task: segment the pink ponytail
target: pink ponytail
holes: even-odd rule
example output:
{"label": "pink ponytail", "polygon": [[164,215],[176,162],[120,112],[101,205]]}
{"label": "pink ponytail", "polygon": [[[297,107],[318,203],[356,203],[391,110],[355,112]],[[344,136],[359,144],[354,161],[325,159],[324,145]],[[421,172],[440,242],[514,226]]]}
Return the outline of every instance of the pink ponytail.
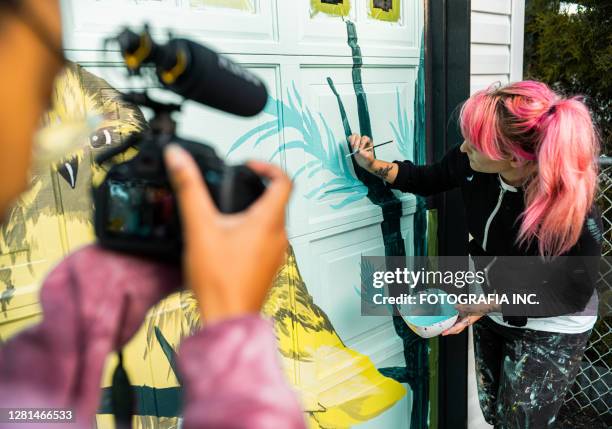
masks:
{"label": "pink ponytail", "polygon": [[599,152],[598,138],[588,109],[578,98],[562,99],[545,84],[533,81],[524,81],[497,88],[493,87],[476,93],[463,105],[460,121],[462,133],[477,149],[492,159],[513,159],[537,163],[537,173],[529,179],[525,192],[525,209],[516,243],[529,245],[533,239],[538,239],[539,253],[545,257],[553,257],[565,253],[578,241],[585,218],[593,203],[597,186],[598,168],[596,162]]}

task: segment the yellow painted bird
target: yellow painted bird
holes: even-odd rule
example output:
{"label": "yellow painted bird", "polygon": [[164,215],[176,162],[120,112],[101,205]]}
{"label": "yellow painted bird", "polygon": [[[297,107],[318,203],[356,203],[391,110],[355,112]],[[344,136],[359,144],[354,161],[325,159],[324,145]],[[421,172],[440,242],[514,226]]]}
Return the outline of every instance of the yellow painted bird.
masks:
{"label": "yellow painted bird", "polygon": [[[38,168],[33,172],[31,188],[10,211],[9,222],[0,230],[0,279],[5,289],[3,304],[5,324],[0,318],[0,335],[7,336],[22,326],[15,322],[6,322],[36,300],[36,288],[49,268],[71,250],[92,240],[90,188],[92,181],[99,182],[105,171],[91,161],[98,151],[121,143],[129,134],[145,127],[144,119],[139,109],[120,100],[117,91],[102,79],[75,65],[70,65],[56,83],[52,107],[44,121],[44,127],[83,122],[88,118],[100,116],[102,121],[91,135],[86,137],[74,154],[52,165]],[[290,249],[263,309],[263,314],[273,319],[281,358],[288,378],[300,393],[311,428],[344,428],[369,420],[389,408],[405,395],[405,390],[402,385],[380,374],[369,358],[345,346],[325,313],[314,303],[300,274],[294,252]],[[124,365],[139,396],[140,407],[147,415],[137,417],[137,428],[172,428],[178,426],[180,409],[180,382],[171,359],[181,340],[201,326],[196,302],[191,293],[185,291],[168,297],[151,310],[142,328],[124,350]],[[110,356],[102,386],[108,388],[117,357]],[[98,415],[98,427],[112,427],[110,415]]]}
{"label": "yellow painted bird", "polygon": [[[55,263],[72,250],[93,240],[91,216],[92,210],[90,191],[92,181],[103,176],[104,171],[93,163],[93,159],[98,152],[119,144],[130,134],[143,128],[146,124],[144,117],[138,107],[120,100],[118,92],[105,81],[75,64],[69,64],[63,73],[56,81],[52,96],[51,107],[43,119],[34,156],[54,145],[53,139],[72,149],[72,154],[52,164],[36,163],[32,171],[29,190],[23,194],[10,210],[5,221],[0,227],[0,338],[6,338],[32,320],[27,317],[37,313],[36,307],[38,287],[44,276]],[[62,137],[75,137],[70,132],[70,125],[87,123],[89,118],[101,118],[90,134],[76,136],[81,138],[74,145],[61,141]]]}
{"label": "yellow painted bird", "polygon": [[[288,379],[300,394],[310,428],[347,428],[371,419],[388,409],[407,393],[401,384],[380,374],[369,358],[345,346],[339,337],[326,314],[314,303],[300,274],[294,252],[290,247],[285,261],[275,280],[262,310],[263,315],[273,319],[276,336],[278,340],[280,357]],[[138,390],[140,397],[152,403],[140,407],[159,409],[156,398],[178,395],[180,381],[171,363],[173,354],[181,340],[200,327],[200,319],[197,303],[190,292],[184,291],[171,296],[152,309],[142,328],[135,338],[122,352],[131,365],[128,370],[133,385],[148,387]],[[144,428],[161,427],[168,428],[177,427],[179,421],[163,416],[156,420],[148,416],[138,418],[138,427]],[[109,382],[115,361],[107,367],[105,378]],[[168,409],[179,408],[177,400]]]}

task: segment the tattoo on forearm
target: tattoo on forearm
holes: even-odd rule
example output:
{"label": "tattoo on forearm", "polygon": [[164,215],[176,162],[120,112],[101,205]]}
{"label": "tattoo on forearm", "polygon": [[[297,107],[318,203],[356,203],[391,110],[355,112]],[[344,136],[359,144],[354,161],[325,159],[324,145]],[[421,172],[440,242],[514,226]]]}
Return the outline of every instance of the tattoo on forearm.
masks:
{"label": "tattoo on forearm", "polygon": [[372,172],[374,173],[373,174],[383,179],[386,179],[390,171],[392,170],[392,166],[388,166],[386,167],[381,167]]}

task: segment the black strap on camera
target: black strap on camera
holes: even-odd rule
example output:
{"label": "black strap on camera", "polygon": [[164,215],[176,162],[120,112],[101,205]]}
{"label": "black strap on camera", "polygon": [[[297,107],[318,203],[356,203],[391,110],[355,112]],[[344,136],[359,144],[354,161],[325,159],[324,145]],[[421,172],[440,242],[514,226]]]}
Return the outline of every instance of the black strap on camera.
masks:
{"label": "black strap on camera", "polygon": [[[135,393],[123,364],[123,349],[117,350],[118,362],[112,377],[111,394],[111,407],[115,420],[115,427],[118,429],[132,429],[132,419],[135,409]],[[119,326],[125,326],[129,305],[130,297],[128,296],[122,306],[121,314],[120,318],[121,322]],[[120,342],[120,338],[116,338],[116,344]]]}
{"label": "black strap on camera", "polygon": [[134,413],[135,397],[133,388],[130,382],[129,377],[123,365],[123,353],[119,350],[118,355],[119,360],[112,377],[111,398],[111,405],[114,415],[116,428],[121,429],[130,429],[132,426],[132,418]]}

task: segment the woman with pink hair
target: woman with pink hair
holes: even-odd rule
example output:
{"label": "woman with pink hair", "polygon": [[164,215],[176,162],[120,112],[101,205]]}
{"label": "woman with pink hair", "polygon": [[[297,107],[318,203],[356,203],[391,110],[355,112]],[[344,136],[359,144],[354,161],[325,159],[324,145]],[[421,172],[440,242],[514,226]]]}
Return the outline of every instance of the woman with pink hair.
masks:
{"label": "woman with pink hair", "polygon": [[600,214],[593,202],[597,188],[599,143],[589,111],[579,98],[563,98],[542,82],[524,81],[502,86],[493,86],[472,95],[463,106],[459,117],[464,142],[451,149],[439,163],[418,167],[410,161],[386,162],[375,158],[371,140],[366,136],[352,135],[349,139],[359,165],[389,183],[392,188],[425,196],[457,188],[461,189],[470,235],[469,249],[477,268],[484,268],[488,286],[498,294],[523,292],[536,294],[539,303],[535,305],[516,305],[512,302],[480,306],[459,306],[463,316],[442,335],[457,334],[473,323],[475,359],[480,403],[485,419],[497,428],[552,428],[566,392],[574,380],[592,328],[596,321],[598,264],[601,253],[602,228]]}

